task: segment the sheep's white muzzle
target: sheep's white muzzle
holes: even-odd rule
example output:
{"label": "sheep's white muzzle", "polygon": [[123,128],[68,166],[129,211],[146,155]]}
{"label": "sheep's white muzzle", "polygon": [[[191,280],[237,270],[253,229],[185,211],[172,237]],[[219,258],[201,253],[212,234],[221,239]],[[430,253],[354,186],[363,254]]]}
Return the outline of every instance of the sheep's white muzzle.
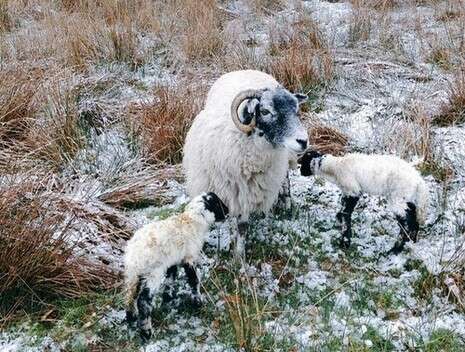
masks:
{"label": "sheep's white muzzle", "polygon": [[300,128],[296,133],[291,136],[286,138],[284,141],[284,146],[289,150],[297,154],[301,154],[302,153],[307,149],[308,141],[308,137],[307,133],[304,128]]}

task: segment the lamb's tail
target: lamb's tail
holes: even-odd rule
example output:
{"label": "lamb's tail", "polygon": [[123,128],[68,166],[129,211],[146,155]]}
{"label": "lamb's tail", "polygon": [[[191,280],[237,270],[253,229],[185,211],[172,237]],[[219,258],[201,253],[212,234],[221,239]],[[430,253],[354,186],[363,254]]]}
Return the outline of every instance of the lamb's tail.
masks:
{"label": "lamb's tail", "polygon": [[418,183],[417,187],[416,198],[416,213],[419,224],[423,225],[425,223],[427,216],[427,210],[429,203],[429,191],[427,186],[425,182],[422,179],[422,181]]}

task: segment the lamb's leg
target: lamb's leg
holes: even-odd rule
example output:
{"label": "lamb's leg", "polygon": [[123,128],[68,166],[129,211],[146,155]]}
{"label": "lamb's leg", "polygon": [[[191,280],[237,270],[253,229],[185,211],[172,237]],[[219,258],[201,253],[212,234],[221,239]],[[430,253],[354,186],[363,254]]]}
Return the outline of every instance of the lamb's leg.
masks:
{"label": "lamb's leg", "polygon": [[336,218],[338,222],[342,225],[342,236],[339,243],[342,248],[349,248],[350,246],[352,233],[351,226],[351,217],[359,199],[359,197],[343,195],[341,200],[342,204],[341,211],[337,213]]}
{"label": "lamb's leg", "polygon": [[407,241],[411,240],[416,243],[419,226],[418,221],[416,215],[416,206],[412,203],[407,203],[407,207],[405,210],[405,216],[396,215],[397,220],[400,228],[400,238],[391,249],[387,254],[399,254],[404,248]]}
{"label": "lamb's leg", "polygon": [[158,275],[154,275],[150,277],[145,279],[141,279],[140,286],[140,291],[138,295],[137,302],[138,314],[139,312],[138,321],[138,326],[140,331],[140,335],[142,340],[144,344],[151,338],[152,334],[152,324],[151,315],[153,308],[153,298],[156,290],[160,287],[162,278],[163,276]]}
{"label": "lamb's leg", "polygon": [[177,274],[177,265],[173,265],[167,269],[165,284],[165,287],[162,296],[163,303],[167,303],[176,298],[176,294],[174,290],[174,282],[176,278]]}
{"label": "lamb's leg", "polygon": [[141,281],[139,278],[132,278],[127,280],[126,287],[127,292],[126,293],[126,322],[130,329],[135,329],[137,325],[138,312],[137,311],[137,298],[139,294]]}
{"label": "lamb's leg", "polygon": [[202,297],[200,293],[200,282],[197,274],[195,269],[193,265],[188,263],[184,263],[183,268],[186,274],[188,283],[191,288],[192,292],[192,303],[196,308],[201,307],[202,303]]}

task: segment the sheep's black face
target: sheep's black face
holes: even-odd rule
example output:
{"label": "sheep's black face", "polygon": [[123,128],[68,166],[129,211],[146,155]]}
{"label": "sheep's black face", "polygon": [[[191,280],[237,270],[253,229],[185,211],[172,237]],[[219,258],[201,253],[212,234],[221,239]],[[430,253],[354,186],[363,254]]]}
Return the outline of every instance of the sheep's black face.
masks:
{"label": "sheep's black face", "polygon": [[267,89],[263,91],[260,98],[252,99],[248,101],[246,110],[244,109],[242,120],[246,123],[255,117],[256,125],[255,133],[264,138],[275,147],[284,147],[295,153],[302,153],[307,147],[308,136],[298,116],[299,106],[307,100],[307,96],[303,94],[292,94],[286,89],[280,87],[272,90]]}
{"label": "sheep's black face", "polygon": [[208,193],[202,196],[205,206],[206,209],[211,212],[215,215],[215,221],[224,221],[229,212],[228,208],[223,202],[215,193],[211,192]]}
{"label": "sheep's black face", "polygon": [[298,161],[298,162],[301,166],[300,171],[301,171],[301,175],[306,176],[310,176],[314,174],[314,165],[313,165],[316,160],[320,160],[323,155],[318,152],[313,150],[308,150]]}

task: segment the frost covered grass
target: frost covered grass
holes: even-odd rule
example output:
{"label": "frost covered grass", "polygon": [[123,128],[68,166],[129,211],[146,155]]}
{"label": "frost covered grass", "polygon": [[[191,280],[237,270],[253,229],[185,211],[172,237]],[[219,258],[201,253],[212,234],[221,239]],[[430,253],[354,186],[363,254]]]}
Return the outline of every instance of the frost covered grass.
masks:
{"label": "frost covered grass", "polygon": [[353,217],[354,238],[351,248],[343,252],[336,246],[340,230],[334,222],[341,195],[336,188],[322,181],[291,174],[293,209],[251,219],[244,266],[231,261],[229,224],[213,229],[200,266],[205,305],[197,311],[181,303],[189,291],[183,280],[176,281],[181,298],[163,306],[158,299],[153,319],[157,326],[146,351],[340,351],[393,351],[398,350],[461,351],[465,349],[465,250],[465,158],[463,116],[463,1],[233,1],[85,1],[0,1],[0,152],[0,350],[13,351],[71,350],[139,350],[140,340],[129,336],[123,321],[124,314],[118,277],[125,240],[143,223],[179,212],[187,201],[178,163],[185,133],[205,97],[205,88],[222,73],[236,69],[256,68],[274,74],[286,87],[310,93],[311,99],[302,116],[314,144],[338,154],[350,151],[393,153],[413,162],[427,179],[432,199],[428,220],[417,243],[410,243],[400,256],[384,255],[397,238],[398,228],[383,199],[362,198]]}

